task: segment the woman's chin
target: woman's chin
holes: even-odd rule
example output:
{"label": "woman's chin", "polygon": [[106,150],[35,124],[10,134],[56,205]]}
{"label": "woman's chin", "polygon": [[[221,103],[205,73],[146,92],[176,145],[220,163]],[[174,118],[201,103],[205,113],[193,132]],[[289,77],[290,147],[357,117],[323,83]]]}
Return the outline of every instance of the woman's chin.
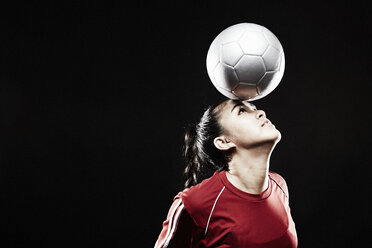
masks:
{"label": "woman's chin", "polygon": [[275,138],[274,137],[275,143],[278,143],[281,139],[282,136],[279,130],[277,130],[277,134]]}

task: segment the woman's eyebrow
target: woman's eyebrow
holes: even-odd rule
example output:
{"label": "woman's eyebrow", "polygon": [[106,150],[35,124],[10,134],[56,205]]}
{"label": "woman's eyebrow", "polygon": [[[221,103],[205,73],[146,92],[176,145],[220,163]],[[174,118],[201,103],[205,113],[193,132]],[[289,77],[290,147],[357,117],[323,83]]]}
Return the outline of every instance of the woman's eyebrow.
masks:
{"label": "woman's eyebrow", "polygon": [[238,102],[238,103],[234,105],[231,111],[232,113],[234,109],[234,108],[238,106],[243,106],[245,105],[241,102]]}

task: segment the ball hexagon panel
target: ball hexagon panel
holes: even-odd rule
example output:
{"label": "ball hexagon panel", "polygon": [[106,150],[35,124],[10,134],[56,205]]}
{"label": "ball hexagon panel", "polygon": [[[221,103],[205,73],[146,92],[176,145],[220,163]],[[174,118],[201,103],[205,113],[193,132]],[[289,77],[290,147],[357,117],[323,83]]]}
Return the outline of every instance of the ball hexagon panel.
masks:
{"label": "ball hexagon panel", "polygon": [[283,64],[282,62],[280,68],[278,71],[274,71],[266,72],[263,78],[262,78],[257,86],[258,91],[259,95],[259,98],[256,99],[258,99],[263,97],[267,95],[275,89],[279,84],[281,80],[284,73],[284,56],[283,58]]}
{"label": "ball hexagon panel", "polygon": [[254,32],[262,32],[263,29],[262,28],[263,26],[253,23],[243,23],[244,25],[245,32],[253,31]]}
{"label": "ball hexagon panel", "polygon": [[[263,60],[260,56],[244,55],[234,67],[238,78],[239,82],[253,84],[257,84],[259,81],[264,75],[266,71],[265,65]],[[249,68],[249,70],[246,69]]]}
{"label": "ball hexagon panel", "polygon": [[216,89],[225,96],[231,99],[235,100],[240,99],[230,91],[222,88],[218,86],[216,86]]}
{"label": "ball hexagon panel", "polygon": [[211,44],[207,54],[207,58],[206,63],[208,73],[213,71],[219,62],[220,58],[220,49],[219,40],[216,38]]}
{"label": "ball hexagon panel", "polygon": [[267,40],[264,35],[260,32],[255,32],[249,31],[244,33],[242,37],[239,39],[239,43],[242,48],[242,49],[245,54],[258,55],[262,55],[266,50],[269,44]]}
{"label": "ball hexagon panel", "polygon": [[239,83],[233,90],[232,93],[242,99],[249,99],[254,97],[258,95],[258,93],[256,85],[254,84]]}
{"label": "ball hexagon panel", "polygon": [[281,57],[280,51],[276,48],[270,45],[269,47],[263,55],[262,57],[264,61],[266,68],[267,71],[275,71],[279,69],[279,68]]}
{"label": "ball hexagon panel", "polygon": [[235,41],[239,40],[239,39],[243,34],[245,31],[245,27],[244,29],[245,24],[243,22],[242,24],[238,24],[230,27],[231,28],[226,29],[217,36],[217,37],[220,41],[220,44],[224,44]]}
{"label": "ball hexagon panel", "polygon": [[282,47],[279,41],[275,35],[269,30],[265,27],[263,27],[262,32],[263,34],[266,38],[270,44],[271,45],[278,49],[278,50],[282,50]]}
{"label": "ball hexagon panel", "polygon": [[230,43],[229,43],[222,45],[220,53],[220,62],[231,66],[235,66],[236,64],[240,59],[243,55],[243,52],[241,48],[237,42],[232,42]]}
{"label": "ball hexagon panel", "polygon": [[214,84],[226,90],[228,90],[234,88],[239,81],[236,72],[233,67],[220,63],[219,63],[213,72],[213,77],[215,81]]}

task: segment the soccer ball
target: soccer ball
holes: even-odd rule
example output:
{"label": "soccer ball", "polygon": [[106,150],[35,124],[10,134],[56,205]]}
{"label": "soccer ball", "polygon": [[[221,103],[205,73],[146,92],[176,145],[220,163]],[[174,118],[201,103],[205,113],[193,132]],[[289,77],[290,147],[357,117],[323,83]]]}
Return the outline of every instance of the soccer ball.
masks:
{"label": "soccer ball", "polygon": [[277,87],[281,80],[284,73],[285,61],[283,48],[276,36],[269,30],[263,26],[252,23],[241,23],[229,27],[224,30],[214,39],[209,48],[206,61],[207,71],[212,82],[218,91],[228,98],[236,100],[236,99],[252,101],[262,98],[269,94]]}

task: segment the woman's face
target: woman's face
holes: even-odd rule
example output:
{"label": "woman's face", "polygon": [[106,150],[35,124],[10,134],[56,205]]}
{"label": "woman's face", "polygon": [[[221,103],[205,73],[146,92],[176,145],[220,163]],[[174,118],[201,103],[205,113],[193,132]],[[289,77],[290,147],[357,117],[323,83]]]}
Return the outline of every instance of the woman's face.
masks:
{"label": "woman's face", "polygon": [[224,131],[223,135],[224,135],[237,146],[240,147],[248,148],[267,143],[277,143],[281,138],[281,134],[267,118],[265,112],[261,110],[257,110],[256,106],[246,101],[240,101],[228,100],[221,109],[219,121]]}

